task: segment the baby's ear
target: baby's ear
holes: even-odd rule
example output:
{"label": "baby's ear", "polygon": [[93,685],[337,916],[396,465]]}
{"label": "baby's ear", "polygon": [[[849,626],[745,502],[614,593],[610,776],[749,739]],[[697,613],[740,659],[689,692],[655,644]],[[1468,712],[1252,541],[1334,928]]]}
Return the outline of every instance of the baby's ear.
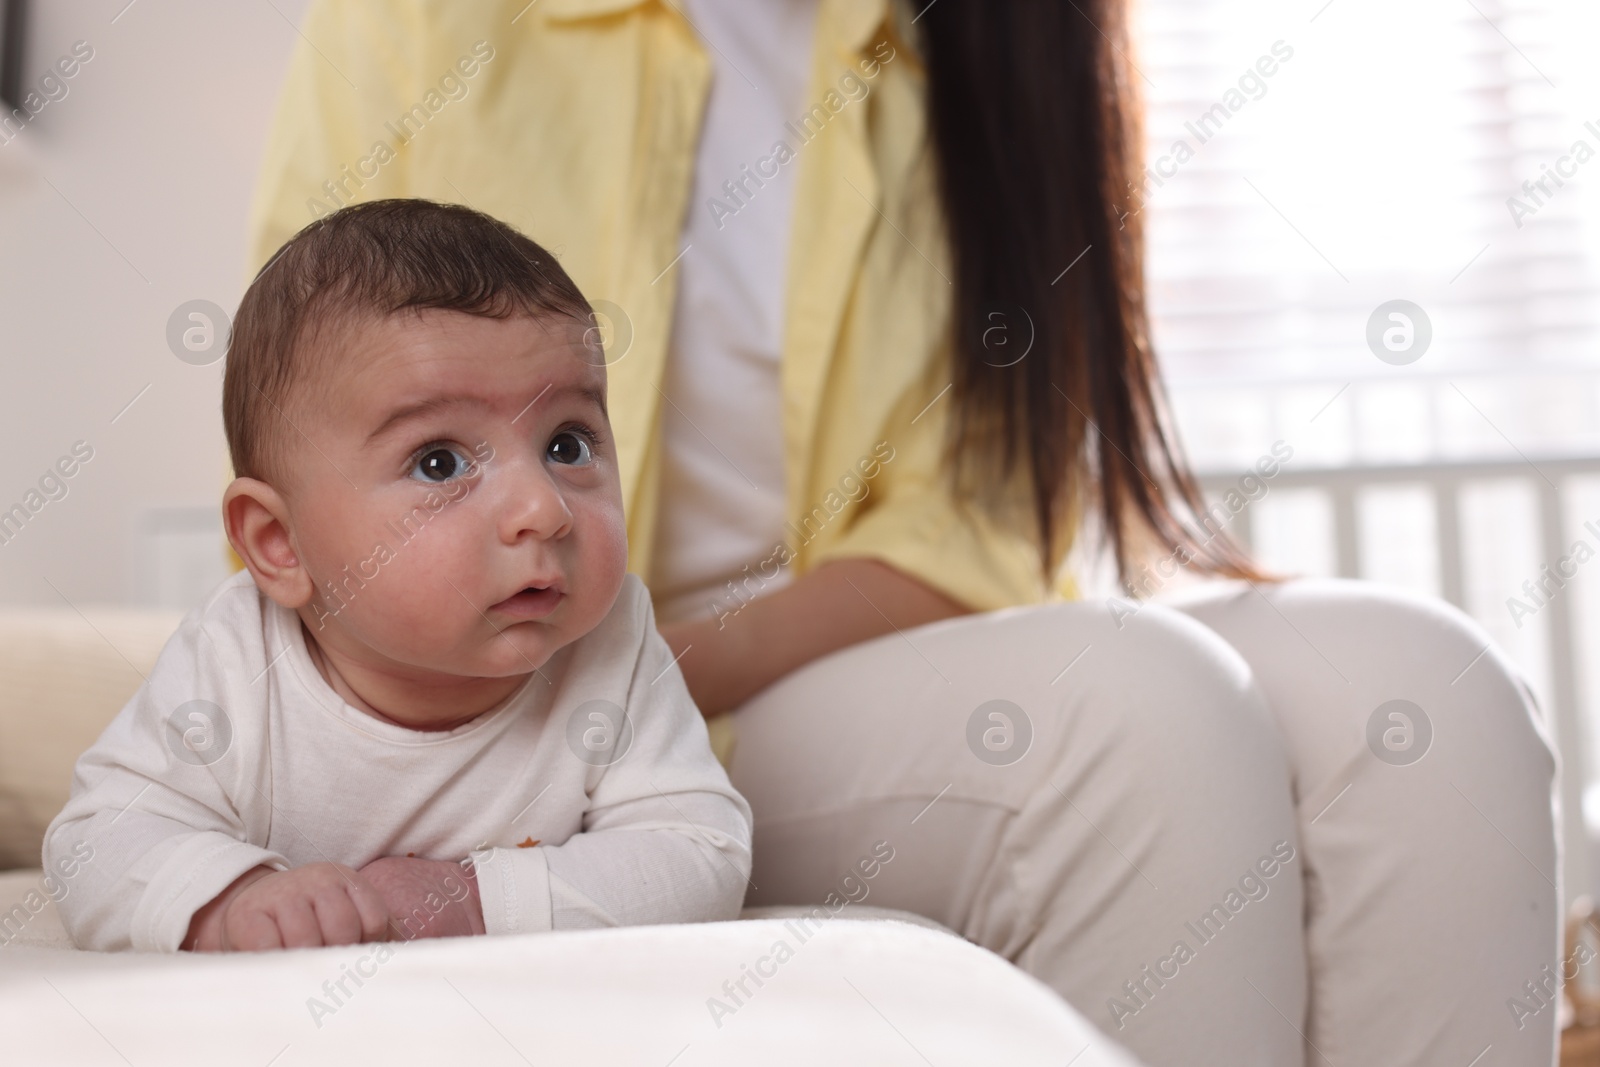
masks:
{"label": "baby's ear", "polygon": [[267,483],[251,478],[235,478],[225,491],[222,503],[223,521],[228,540],[262,591],[282,607],[297,609],[308,603],[313,595],[312,581],[302,564],[292,540],[288,509],[281,495]]}

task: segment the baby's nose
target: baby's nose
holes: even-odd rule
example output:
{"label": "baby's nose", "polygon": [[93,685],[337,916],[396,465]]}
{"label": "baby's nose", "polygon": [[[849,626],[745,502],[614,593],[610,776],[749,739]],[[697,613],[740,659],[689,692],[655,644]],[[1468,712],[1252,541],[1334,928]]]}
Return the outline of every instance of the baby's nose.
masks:
{"label": "baby's nose", "polygon": [[542,464],[530,464],[507,481],[501,512],[502,536],[506,543],[514,543],[529,534],[544,540],[559,538],[569,533],[573,523],[573,514],[560,487]]}

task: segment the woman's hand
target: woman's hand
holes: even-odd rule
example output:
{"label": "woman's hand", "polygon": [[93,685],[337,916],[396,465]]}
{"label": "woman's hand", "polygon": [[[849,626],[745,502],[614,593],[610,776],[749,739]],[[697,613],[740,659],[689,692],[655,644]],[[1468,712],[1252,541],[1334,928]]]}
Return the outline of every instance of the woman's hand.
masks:
{"label": "woman's hand", "polygon": [[830,561],[772,593],[752,599],[736,611],[716,617],[671,623],[658,628],[675,655],[692,697],[707,718],[729,711],[784,675],[828,653],[886,633],[972,612],[969,608],[910,575],[876,559],[856,558]]}

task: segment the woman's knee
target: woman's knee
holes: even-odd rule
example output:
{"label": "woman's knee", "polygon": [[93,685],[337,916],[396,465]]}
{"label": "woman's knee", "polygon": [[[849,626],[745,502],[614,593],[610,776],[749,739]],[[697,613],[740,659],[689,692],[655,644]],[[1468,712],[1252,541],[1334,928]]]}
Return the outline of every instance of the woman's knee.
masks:
{"label": "woman's knee", "polygon": [[[874,783],[887,794],[910,795],[912,781],[1020,804],[1075,753],[1094,751],[1102,768],[1118,767],[1130,782],[1143,781],[1146,792],[1159,791],[1160,782],[1197,775],[1212,765],[1222,774],[1268,777],[1285,772],[1281,742],[1245,659],[1216,633],[1187,615],[1158,604],[1117,600],[1044,605],[944,620],[845,649],[801,669],[761,694],[738,712],[734,769],[740,779],[768,778],[773,760],[802,761],[828,783],[806,782],[837,795],[839,786],[863,787],[852,762],[874,765]],[[766,794],[779,782],[766,780],[754,788]],[[782,780],[799,788],[800,779],[786,774]]]}
{"label": "woman's knee", "polygon": [[1219,633],[1250,659],[1254,670],[1263,666],[1250,655],[1265,641],[1288,644],[1285,628],[1300,635],[1304,650],[1321,656],[1335,674],[1347,665],[1359,668],[1362,661],[1403,655],[1414,659],[1431,674],[1449,669],[1446,680],[1454,683],[1470,668],[1475,668],[1485,652],[1496,660],[1488,665],[1508,677],[1516,674],[1479,624],[1446,600],[1379,583],[1339,578],[1301,578],[1275,583],[1249,583],[1219,579],[1162,599],[1161,603],[1192,617]]}
{"label": "woman's knee", "polygon": [[[1252,861],[1279,840],[1295,841],[1288,757],[1248,665],[1227,642],[1196,620],[1161,605],[1118,601],[1041,606],[926,635],[929,654],[965,648],[969,672],[951,676],[960,697],[945,729],[967,729],[953,791],[1011,805],[1019,820],[1008,835],[1019,870],[1033,870],[1051,888],[1082,853],[1052,855],[1065,840],[1108,851],[1109,873],[1149,888],[1141,869],[1158,885],[1200,884],[1206,892],[1221,872]],[[985,759],[971,730],[970,710],[998,697],[1008,700],[1011,714],[1031,736],[1029,748]],[[1058,836],[1064,826],[1085,837]]]}
{"label": "woman's knee", "polygon": [[[1520,671],[1474,619],[1444,600],[1370,582],[1342,579],[1299,579],[1273,585],[1217,583],[1170,602],[1225,637],[1247,660],[1290,737],[1311,733],[1319,749],[1327,750],[1330,728],[1345,734],[1354,724],[1377,758],[1392,763],[1422,759],[1440,727],[1457,736],[1456,754],[1472,748],[1514,756],[1554,773],[1554,748],[1548,726]],[[1335,710],[1340,722],[1302,720],[1327,718]]]}
{"label": "woman's knee", "polygon": [[1089,609],[1103,609],[1104,622],[1083,655],[1083,666],[1094,666],[1092,677],[1085,671],[1086,695],[1135,735],[1169,740],[1185,764],[1203,756],[1221,766],[1241,769],[1246,774],[1278,751],[1277,731],[1248,662],[1220,635],[1190,616],[1160,604],[1113,598]]}

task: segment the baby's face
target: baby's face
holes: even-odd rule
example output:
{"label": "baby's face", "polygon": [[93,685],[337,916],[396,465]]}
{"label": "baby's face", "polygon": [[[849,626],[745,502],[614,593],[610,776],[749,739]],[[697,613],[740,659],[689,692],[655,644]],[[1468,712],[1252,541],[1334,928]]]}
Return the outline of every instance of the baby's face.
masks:
{"label": "baby's face", "polygon": [[296,552],[317,588],[300,617],[324,649],[405,680],[426,684],[446,682],[437,675],[491,678],[528,675],[560,648],[592,630],[612,608],[626,571],[627,545],[616,455],[604,406],[606,375],[599,349],[585,347],[585,326],[568,318],[488,318],[428,309],[350,328],[334,341],[330,367],[303,411],[286,500]]}

